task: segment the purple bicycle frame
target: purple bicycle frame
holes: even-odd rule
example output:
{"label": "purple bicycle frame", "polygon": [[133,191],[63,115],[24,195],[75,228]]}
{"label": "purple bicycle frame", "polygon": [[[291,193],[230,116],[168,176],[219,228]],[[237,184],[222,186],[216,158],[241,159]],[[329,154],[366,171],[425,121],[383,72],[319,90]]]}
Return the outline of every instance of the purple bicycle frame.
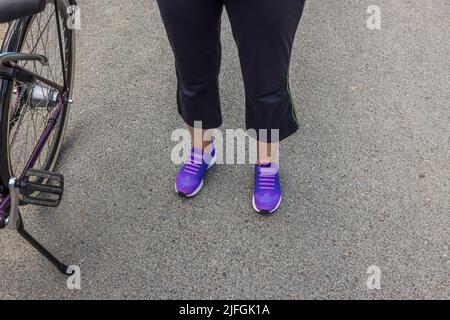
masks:
{"label": "purple bicycle frame", "polygon": [[[64,103],[63,96],[59,93],[57,100],[56,108],[51,117],[48,121],[48,123],[42,134],[31,155],[26,165],[21,174],[19,181],[23,178],[26,172],[34,166],[42,151],[42,150],[49,138],[51,133],[55,127],[58,118],[62,110],[62,107]],[[7,217],[6,210],[10,206],[11,202],[11,196],[8,194],[4,199],[0,198],[0,222],[4,221]]]}

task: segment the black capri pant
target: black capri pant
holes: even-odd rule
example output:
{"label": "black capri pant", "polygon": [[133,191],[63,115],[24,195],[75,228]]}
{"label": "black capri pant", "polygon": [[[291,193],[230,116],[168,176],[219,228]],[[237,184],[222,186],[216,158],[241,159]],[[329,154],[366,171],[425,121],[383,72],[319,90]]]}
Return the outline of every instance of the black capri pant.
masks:
{"label": "black capri pant", "polygon": [[276,142],[270,133],[270,129],[279,129],[278,140],[282,140],[295,132],[299,127],[289,88],[289,66],[293,42],[304,6],[304,0],[157,0],[171,46],[175,55],[176,71],[178,82],[177,97],[178,111],[186,123],[192,127],[195,121],[201,121],[204,129],[218,128],[222,123],[220,104],[218,78],[220,70],[221,56],[220,31],[223,6],[227,10],[240,58],[246,96],[246,129],[267,129],[269,133],[267,138],[258,134],[258,139],[266,142]]}

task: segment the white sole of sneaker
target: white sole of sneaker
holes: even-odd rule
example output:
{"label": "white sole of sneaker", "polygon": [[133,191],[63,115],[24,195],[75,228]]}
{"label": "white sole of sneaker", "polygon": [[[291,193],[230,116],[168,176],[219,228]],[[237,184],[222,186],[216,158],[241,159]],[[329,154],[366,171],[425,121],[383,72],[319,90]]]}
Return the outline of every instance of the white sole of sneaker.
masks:
{"label": "white sole of sneaker", "polygon": [[185,194],[178,191],[177,189],[176,182],[175,185],[175,189],[176,193],[189,198],[193,197],[199,193],[203,186],[203,178],[200,184],[194,192],[190,194]]}
{"label": "white sole of sneaker", "polygon": [[[186,197],[190,198],[196,196],[201,190],[203,186],[204,182],[203,178],[200,184],[194,192],[190,194],[185,194],[178,191],[175,181],[175,190],[177,194],[181,194]],[[215,155],[211,160],[208,166],[207,170],[208,170],[214,166],[217,160],[217,155]]]}
{"label": "white sole of sneaker", "polygon": [[[275,212],[279,207],[282,201],[282,197],[281,196],[275,208],[273,209],[269,212],[267,213],[271,214]],[[261,210],[258,209],[256,205],[254,196],[253,195],[252,202],[254,210],[258,213],[261,213]]]}

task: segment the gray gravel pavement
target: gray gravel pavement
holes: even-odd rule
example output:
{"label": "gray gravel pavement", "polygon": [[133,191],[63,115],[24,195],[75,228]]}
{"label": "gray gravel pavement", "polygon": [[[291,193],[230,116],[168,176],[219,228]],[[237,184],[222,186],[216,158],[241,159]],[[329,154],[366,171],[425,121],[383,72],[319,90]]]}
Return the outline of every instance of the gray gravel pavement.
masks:
{"label": "gray gravel pavement", "polygon": [[[260,217],[251,210],[252,167],[218,165],[208,177],[204,189],[195,200],[180,199],[172,190],[177,167],[170,162],[171,131],[184,125],[176,113],[174,90],[176,85],[172,57],[155,0],[82,1],[82,29],[79,33],[77,83],[70,124],[59,170],[66,175],[65,199],[57,210],[37,209],[27,215],[29,229],[63,260],[80,266],[82,271],[82,289],[73,291],[66,289],[65,279],[19,237],[7,232],[0,232],[0,268],[0,298],[110,298],[165,299],[186,298],[363,299],[450,298],[450,38],[450,3],[446,0],[357,0],[308,0],[295,44],[291,70],[292,87],[302,129],[282,146],[282,179],[285,195],[280,211],[272,217]],[[243,89],[237,55],[227,19],[224,19],[221,85],[225,128],[244,128]],[[380,5],[382,12],[382,30],[369,30],[366,25],[368,5]],[[381,268],[381,290],[368,290],[366,269],[373,264]]]}

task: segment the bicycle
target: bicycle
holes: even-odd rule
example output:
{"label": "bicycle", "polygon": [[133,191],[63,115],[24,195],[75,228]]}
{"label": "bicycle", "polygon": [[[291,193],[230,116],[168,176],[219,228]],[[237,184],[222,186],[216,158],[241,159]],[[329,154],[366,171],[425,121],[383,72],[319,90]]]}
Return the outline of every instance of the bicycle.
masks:
{"label": "bicycle", "polygon": [[60,261],[26,231],[20,210],[23,206],[32,205],[55,207],[59,205],[64,191],[64,180],[62,175],[54,172],[67,124],[74,78],[75,58],[75,30],[66,22],[71,19],[72,9],[76,4],[75,0],[0,0],[0,23],[9,23],[0,53],[0,229],[15,230],[65,275],[71,274],[69,267]]}

